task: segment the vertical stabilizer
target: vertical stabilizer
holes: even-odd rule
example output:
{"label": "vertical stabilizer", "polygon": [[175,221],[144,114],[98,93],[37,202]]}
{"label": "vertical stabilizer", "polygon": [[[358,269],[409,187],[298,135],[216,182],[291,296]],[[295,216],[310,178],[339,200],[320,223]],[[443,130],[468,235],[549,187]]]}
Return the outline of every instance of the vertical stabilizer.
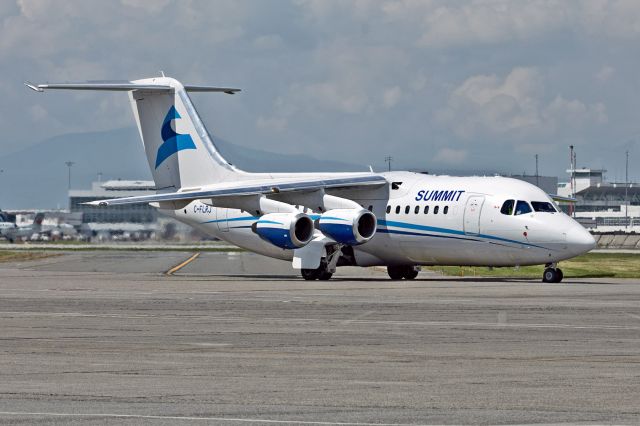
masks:
{"label": "vertical stabilizer", "polygon": [[218,92],[232,94],[240,90],[232,88],[190,85],[184,86],[177,80],[163,76],[161,77],[144,79],[133,81],[91,81],[79,83],[56,83],[36,84],[25,82],[26,86],[37,92],[54,89],[65,90],[128,91],[133,110],[152,174],[159,192],[197,189],[205,185],[235,180],[251,175],[239,170],[225,160],[219,152],[198,115],[187,93],[191,91],[204,92]]}
{"label": "vertical stabilizer", "polygon": [[244,173],[227,162],[218,151],[194,107],[183,85],[174,79],[163,77],[135,81],[131,82],[140,85],[163,85],[172,88],[166,91],[141,89],[128,92],[150,169],[159,192],[199,188],[203,185],[235,180]]}

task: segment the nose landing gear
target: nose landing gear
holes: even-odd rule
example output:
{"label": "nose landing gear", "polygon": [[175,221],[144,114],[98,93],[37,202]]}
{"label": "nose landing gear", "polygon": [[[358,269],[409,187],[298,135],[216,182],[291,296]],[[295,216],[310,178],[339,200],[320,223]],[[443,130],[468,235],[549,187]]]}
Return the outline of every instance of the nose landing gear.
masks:
{"label": "nose landing gear", "polygon": [[558,283],[562,281],[563,277],[563,273],[561,269],[557,268],[557,264],[546,264],[544,272],[542,281],[545,283]]}

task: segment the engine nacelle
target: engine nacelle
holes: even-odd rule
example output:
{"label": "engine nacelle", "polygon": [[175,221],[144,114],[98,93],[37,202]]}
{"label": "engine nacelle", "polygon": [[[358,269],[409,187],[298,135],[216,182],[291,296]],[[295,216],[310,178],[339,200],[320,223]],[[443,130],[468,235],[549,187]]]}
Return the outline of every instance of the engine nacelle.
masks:
{"label": "engine nacelle", "polygon": [[328,211],[321,215],[318,221],[318,228],[322,233],[340,243],[351,245],[357,245],[362,244],[368,241],[375,235],[377,228],[377,220],[375,215],[370,211],[363,209],[334,209]]}
{"label": "engine nacelle", "polygon": [[252,229],[257,234],[264,240],[278,247],[285,249],[294,249],[302,247],[309,243],[313,239],[314,227],[313,220],[308,216],[302,213],[271,213],[262,216],[253,224]]}

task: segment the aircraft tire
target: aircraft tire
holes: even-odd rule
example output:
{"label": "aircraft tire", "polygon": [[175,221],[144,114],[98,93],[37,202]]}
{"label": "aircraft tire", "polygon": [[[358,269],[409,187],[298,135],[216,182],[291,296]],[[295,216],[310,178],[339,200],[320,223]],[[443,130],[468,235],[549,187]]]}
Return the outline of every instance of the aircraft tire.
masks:
{"label": "aircraft tire", "polygon": [[408,280],[412,280],[414,279],[418,276],[419,270],[417,267],[413,266],[408,266],[404,269],[402,277]]}
{"label": "aircraft tire", "polygon": [[563,272],[559,269],[550,268],[546,268],[544,271],[543,275],[543,279],[542,281],[546,283],[557,283],[561,281],[563,277]]}
{"label": "aircraft tire", "polygon": [[333,274],[327,271],[321,271],[319,274],[318,279],[322,281],[325,281],[330,280]]}
{"label": "aircraft tire", "polygon": [[321,272],[317,269],[301,269],[301,274],[304,280],[311,281],[316,280],[320,278],[320,274]]}
{"label": "aircraft tire", "polygon": [[404,275],[403,273],[404,271],[402,266],[387,266],[387,270],[389,277],[393,280],[400,280],[402,279]]}

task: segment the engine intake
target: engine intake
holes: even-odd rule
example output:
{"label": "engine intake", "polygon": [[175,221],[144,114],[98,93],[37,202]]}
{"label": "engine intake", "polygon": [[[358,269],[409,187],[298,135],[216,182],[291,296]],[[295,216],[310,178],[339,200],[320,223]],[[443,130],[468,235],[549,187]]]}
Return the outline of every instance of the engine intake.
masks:
{"label": "engine intake", "polygon": [[359,245],[367,242],[375,235],[377,228],[377,220],[375,215],[370,211],[363,209],[335,209],[328,211],[321,215],[318,221],[318,229],[323,233],[338,242],[349,245]]}
{"label": "engine intake", "polygon": [[302,213],[272,213],[261,216],[253,225],[251,229],[264,240],[278,247],[285,249],[294,249],[302,247],[309,243],[313,239],[314,227],[313,220],[308,216]]}

